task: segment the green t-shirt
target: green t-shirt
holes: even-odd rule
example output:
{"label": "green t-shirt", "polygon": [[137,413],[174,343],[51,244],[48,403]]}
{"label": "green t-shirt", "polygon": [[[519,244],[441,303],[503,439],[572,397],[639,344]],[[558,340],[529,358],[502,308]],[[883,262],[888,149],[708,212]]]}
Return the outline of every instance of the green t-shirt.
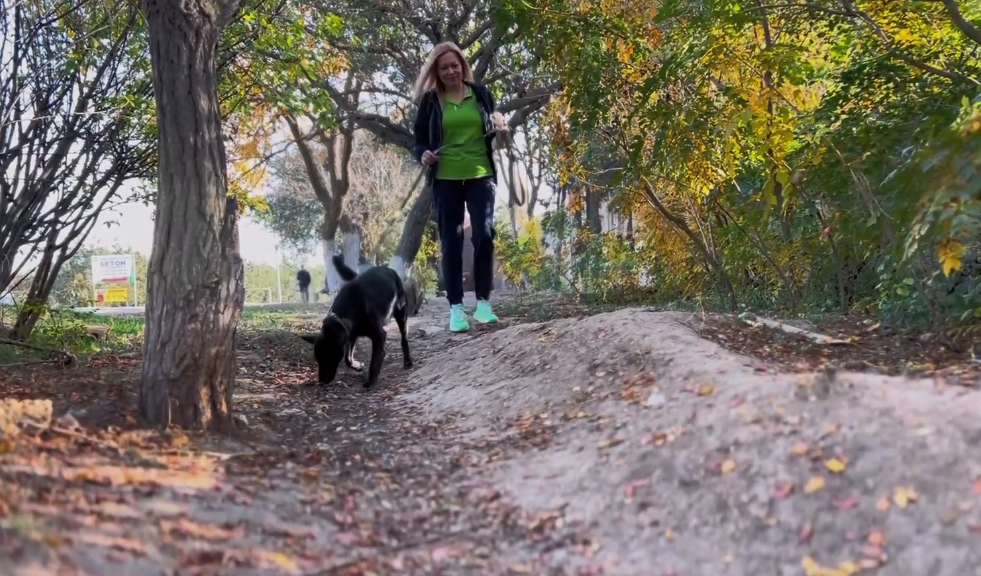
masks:
{"label": "green t-shirt", "polygon": [[483,122],[474,91],[468,88],[467,94],[459,104],[445,100],[443,104],[442,127],[443,131],[442,146],[451,146],[440,151],[436,179],[447,180],[468,180],[492,175],[493,168],[487,155],[485,142],[483,138],[484,130]]}

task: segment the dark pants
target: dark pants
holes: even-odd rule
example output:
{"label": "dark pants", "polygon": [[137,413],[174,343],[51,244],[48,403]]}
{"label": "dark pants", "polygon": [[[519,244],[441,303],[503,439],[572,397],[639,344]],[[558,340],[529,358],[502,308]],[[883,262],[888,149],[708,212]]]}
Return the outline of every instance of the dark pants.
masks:
{"label": "dark pants", "polygon": [[453,305],[463,303],[463,260],[465,207],[470,216],[471,231],[474,250],[474,281],[476,297],[480,299],[489,299],[493,282],[494,248],[495,231],[494,222],[496,183],[492,177],[460,181],[450,180],[434,180],[433,191],[442,254],[441,261],[443,278],[449,303]]}
{"label": "dark pants", "polygon": [[304,286],[300,285],[299,290],[300,294],[302,303],[309,303],[309,286]]}

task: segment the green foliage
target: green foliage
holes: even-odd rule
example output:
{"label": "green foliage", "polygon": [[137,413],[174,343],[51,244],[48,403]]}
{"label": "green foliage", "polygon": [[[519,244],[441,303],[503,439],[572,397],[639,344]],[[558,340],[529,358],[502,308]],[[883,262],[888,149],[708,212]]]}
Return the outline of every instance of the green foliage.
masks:
{"label": "green foliage", "polygon": [[[43,311],[41,320],[30,336],[29,344],[66,351],[81,357],[138,351],[142,344],[143,326],[143,318],[138,316],[116,317],[91,313],[79,313],[71,310],[47,309]],[[49,352],[12,346],[0,345],[0,365],[21,362],[37,361],[51,356]],[[97,339],[87,330],[88,326],[99,326],[108,328],[109,332],[104,340]],[[4,307],[2,318],[15,318],[20,311],[20,307]]]}
{"label": "green foliage", "polygon": [[421,246],[416,258],[412,276],[427,294],[435,293],[438,282],[437,266],[439,265],[440,249],[435,221],[429,221],[426,225]]}
{"label": "green foliage", "polygon": [[875,312],[892,322],[930,324],[937,330],[977,320],[979,272],[977,262],[981,191],[980,46],[952,20],[941,3],[903,3],[862,0],[849,12],[812,5],[763,5],[745,0],[710,0],[695,7],[685,0],[582,3],[569,0],[505,1],[504,12],[510,21],[526,28],[566,89],[552,110],[553,156],[561,185],[569,187],[572,212],[583,211],[584,198],[600,195],[614,211],[635,217],[638,249],[633,253],[618,249],[608,234],[597,234],[579,223],[570,272],[585,289],[605,293],[636,290],[636,278],[660,295],[717,303],[726,291],[741,305],[797,312],[822,310]]}
{"label": "green foliage", "polygon": [[558,259],[547,253],[543,227],[540,221],[532,218],[515,237],[508,223],[498,220],[496,250],[498,262],[507,281],[513,285],[538,290],[557,290],[561,288],[562,271]]}
{"label": "green foliage", "polygon": [[255,219],[278,236],[284,249],[298,255],[313,253],[320,237],[319,231],[324,217],[323,207],[314,199],[300,197],[289,194],[277,194],[266,197],[267,209],[253,214]]}

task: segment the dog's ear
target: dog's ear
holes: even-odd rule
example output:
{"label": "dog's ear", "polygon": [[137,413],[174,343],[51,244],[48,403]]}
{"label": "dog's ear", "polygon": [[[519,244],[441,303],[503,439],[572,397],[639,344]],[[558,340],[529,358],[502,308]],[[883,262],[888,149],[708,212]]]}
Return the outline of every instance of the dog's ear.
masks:
{"label": "dog's ear", "polygon": [[302,334],[298,336],[305,341],[311,344],[314,344],[316,340],[319,336],[319,334]]}

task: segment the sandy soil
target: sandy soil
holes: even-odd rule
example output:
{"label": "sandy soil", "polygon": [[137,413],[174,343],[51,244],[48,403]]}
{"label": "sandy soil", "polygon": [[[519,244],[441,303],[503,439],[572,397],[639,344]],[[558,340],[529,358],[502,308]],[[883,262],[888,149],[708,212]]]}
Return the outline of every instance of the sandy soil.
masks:
{"label": "sandy soil", "polygon": [[[699,319],[691,315],[632,309],[581,318],[480,327],[465,335],[448,334],[446,301],[435,300],[409,325],[416,368],[403,371],[394,325],[379,389],[362,391],[363,375],[342,368],[338,382],[328,387],[304,386],[315,372],[310,347],[286,331],[243,335],[238,400],[241,431],[233,439],[141,432],[132,418],[139,358],[122,358],[65,371],[50,367],[27,368],[0,378],[0,399],[53,399],[55,427],[9,438],[0,445],[0,575],[91,574],[380,575],[384,574],[509,575],[777,575],[846,576],[857,573],[911,576],[981,575],[981,393],[932,380],[827,371],[797,375],[728,350],[697,335]],[[321,310],[315,308],[291,331],[317,326]]]}

